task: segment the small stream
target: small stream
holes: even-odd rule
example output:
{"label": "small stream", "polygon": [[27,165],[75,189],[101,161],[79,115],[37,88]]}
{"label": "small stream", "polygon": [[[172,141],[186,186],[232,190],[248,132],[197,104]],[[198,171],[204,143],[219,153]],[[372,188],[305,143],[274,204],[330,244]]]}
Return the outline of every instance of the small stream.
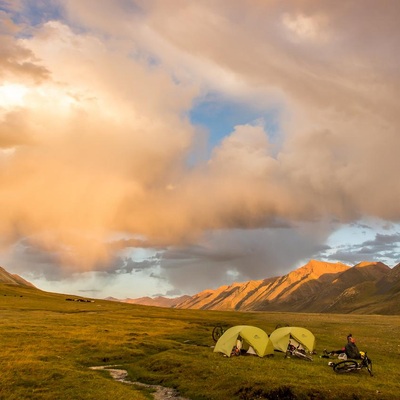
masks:
{"label": "small stream", "polygon": [[113,379],[119,382],[138,386],[155,390],[152,394],[155,400],[190,400],[190,399],[179,396],[178,392],[174,389],[169,388],[158,385],[154,385],[146,384],[139,382],[133,382],[127,379],[128,375],[127,371],[118,367],[118,365],[108,365],[104,366],[94,366],[89,369],[96,370],[104,370],[108,371]]}

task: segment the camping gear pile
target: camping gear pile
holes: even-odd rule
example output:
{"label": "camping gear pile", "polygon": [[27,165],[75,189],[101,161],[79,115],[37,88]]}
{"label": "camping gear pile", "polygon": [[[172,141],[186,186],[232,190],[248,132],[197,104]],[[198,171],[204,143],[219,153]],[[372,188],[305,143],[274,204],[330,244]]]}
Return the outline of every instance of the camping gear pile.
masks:
{"label": "camping gear pile", "polygon": [[257,327],[246,325],[240,325],[228,328],[218,340],[214,348],[214,352],[220,352],[229,357],[242,354],[253,354],[262,357],[272,355],[274,351],[278,351],[286,353],[289,345],[291,345],[306,352],[312,353],[315,348],[315,336],[307,329],[300,327],[284,327],[276,329],[270,336],[264,331]]}

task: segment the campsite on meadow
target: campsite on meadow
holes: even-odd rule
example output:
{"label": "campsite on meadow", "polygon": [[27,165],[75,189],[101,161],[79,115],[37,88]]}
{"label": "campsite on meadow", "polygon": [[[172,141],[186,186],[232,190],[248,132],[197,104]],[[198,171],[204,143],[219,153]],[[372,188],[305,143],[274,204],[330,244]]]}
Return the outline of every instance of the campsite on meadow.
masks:
{"label": "campsite on meadow", "polygon": [[[0,389],[0,399],[24,399],[51,400],[58,399],[107,400],[111,398],[145,400],[159,386],[185,399],[197,400],[306,399],[395,399],[400,389],[398,329],[400,316],[322,314],[262,312],[238,312],[170,309],[99,300],[83,301],[65,301],[77,297],[45,292],[29,286],[0,283],[0,305],[1,323],[0,327],[2,378]],[[249,340],[261,330],[266,333],[266,339],[274,338],[273,331],[288,330],[287,325],[301,327],[312,333],[315,340],[305,343],[313,353],[311,363],[295,357],[286,358],[284,351],[271,351],[270,343],[261,351],[255,342],[250,342],[263,357],[256,354],[228,357],[219,351],[211,334],[216,325],[221,325],[227,333],[233,327],[248,325],[257,329],[246,332],[241,328],[236,332]],[[341,348],[349,331],[357,336],[360,349],[366,350],[373,361],[374,377],[369,376],[367,371],[343,375],[334,373],[328,362],[340,360],[322,358],[324,348]],[[99,368],[109,366],[126,372],[125,380],[146,385],[140,386],[117,381],[106,371]]]}
{"label": "campsite on meadow", "polygon": [[400,0],[0,0],[0,400],[400,400],[400,102]]}

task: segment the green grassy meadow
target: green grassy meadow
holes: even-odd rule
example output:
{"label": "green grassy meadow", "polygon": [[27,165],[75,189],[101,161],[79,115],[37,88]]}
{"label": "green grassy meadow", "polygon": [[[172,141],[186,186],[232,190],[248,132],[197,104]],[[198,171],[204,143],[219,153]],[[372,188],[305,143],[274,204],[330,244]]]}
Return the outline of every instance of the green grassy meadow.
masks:
{"label": "green grassy meadow", "polygon": [[[1,284],[0,289],[0,363],[1,367],[0,400],[44,399],[49,400],[61,399],[132,400],[152,399],[149,390],[114,381],[108,372],[90,370],[90,366],[117,365],[128,371],[130,380],[176,388],[181,395],[192,400],[269,399],[395,399],[400,397],[400,342],[399,338],[400,316],[307,314],[285,313],[249,313],[167,309],[141,306],[97,300],[92,303],[66,302],[67,295],[56,294]],[[282,352],[268,358],[246,356],[228,358],[213,352],[212,329],[218,322],[227,327],[240,324],[254,325],[263,329],[269,334],[281,323],[302,326],[312,331],[317,339],[317,353],[312,363],[296,359],[284,359]],[[329,360],[319,357],[324,349],[341,348],[349,331],[355,336],[360,350],[366,350],[373,361],[374,376],[370,377],[366,371],[344,376],[335,374],[327,364]]]}

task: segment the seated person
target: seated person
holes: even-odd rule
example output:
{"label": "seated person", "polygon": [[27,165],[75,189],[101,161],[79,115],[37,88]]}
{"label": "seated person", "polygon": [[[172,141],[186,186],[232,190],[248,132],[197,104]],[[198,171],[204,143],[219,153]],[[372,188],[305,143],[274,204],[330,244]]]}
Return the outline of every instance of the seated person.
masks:
{"label": "seated person", "polygon": [[358,348],[352,335],[353,334],[349,334],[347,337],[348,342],[345,347],[345,352],[348,358],[353,359],[361,359],[362,357],[362,355]]}
{"label": "seated person", "polygon": [[325,348],[324,353],[327,356],[334,356],[339,355],[345,353],[347,357],[347,358],[354,359],[359,359],[363,358],[363,352],[360,352],[356,344],[355,345],[355,340],[352,335],[353,334],[349,334],[347,337],[347,343],[345,347],[339,350],[327,351]]}

